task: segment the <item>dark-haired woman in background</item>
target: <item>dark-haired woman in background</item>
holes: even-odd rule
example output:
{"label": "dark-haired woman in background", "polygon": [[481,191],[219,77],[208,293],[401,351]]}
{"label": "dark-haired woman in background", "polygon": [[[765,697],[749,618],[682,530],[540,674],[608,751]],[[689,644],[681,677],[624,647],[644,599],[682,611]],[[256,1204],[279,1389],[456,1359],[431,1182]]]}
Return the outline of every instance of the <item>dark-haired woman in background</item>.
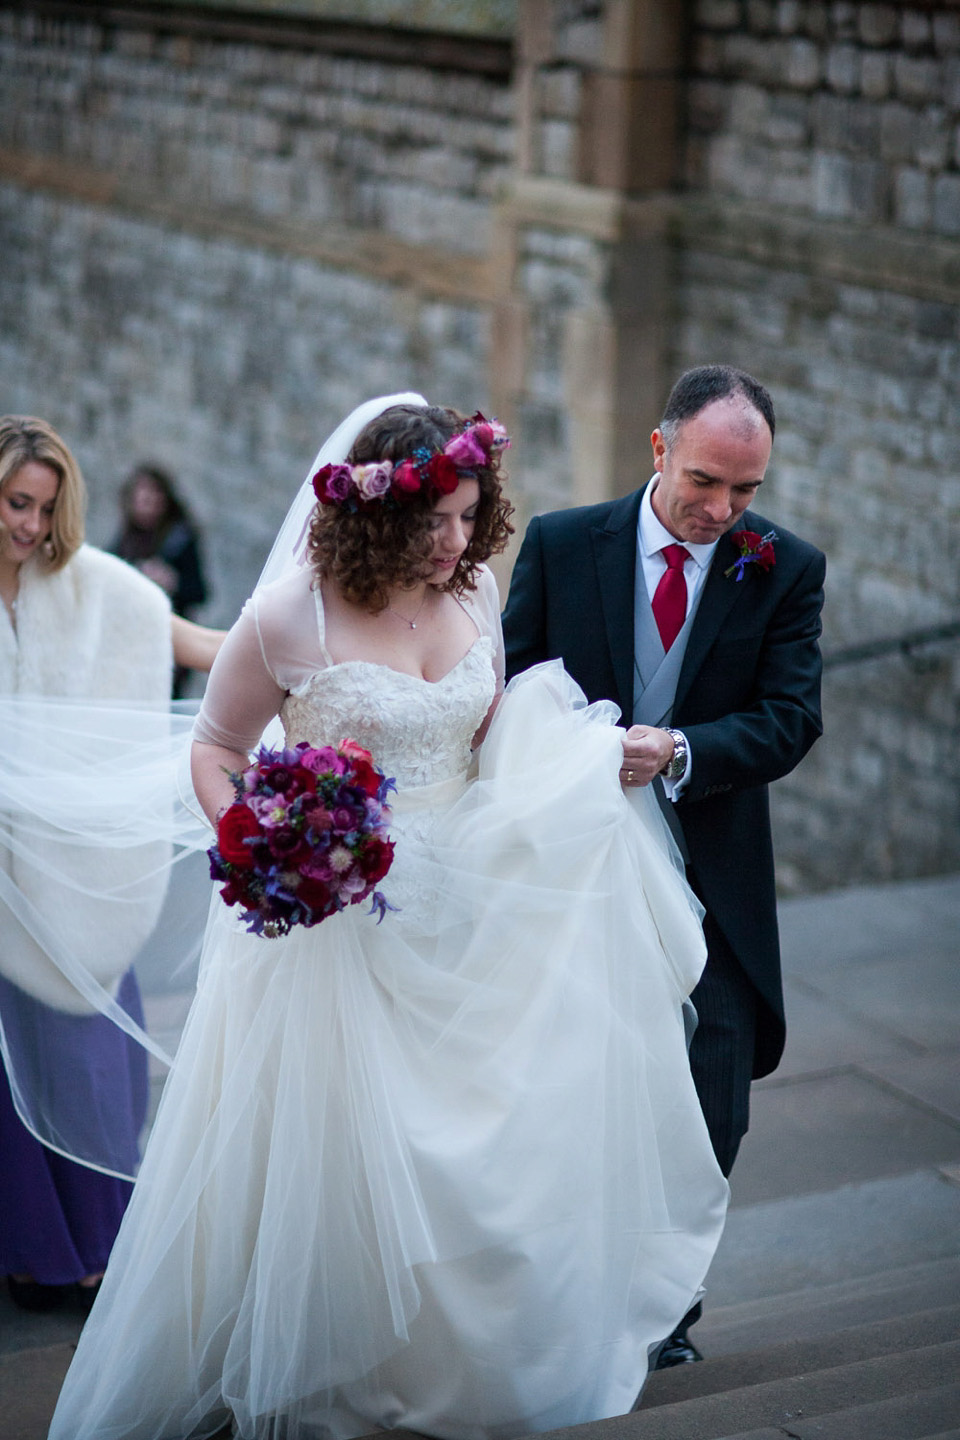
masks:
{"label": "dark-haired woman in background", "polygon": [[[168,595],[174,614],[190,619],[208,596],[197,529],[169,474],[161,468],[150,464],[138,464],[120,491],[122,526],[108,548],[114,554],[134,565]],[[174,671],[173,696],[177,699],[183,694],[190,671],[178,665]]]}

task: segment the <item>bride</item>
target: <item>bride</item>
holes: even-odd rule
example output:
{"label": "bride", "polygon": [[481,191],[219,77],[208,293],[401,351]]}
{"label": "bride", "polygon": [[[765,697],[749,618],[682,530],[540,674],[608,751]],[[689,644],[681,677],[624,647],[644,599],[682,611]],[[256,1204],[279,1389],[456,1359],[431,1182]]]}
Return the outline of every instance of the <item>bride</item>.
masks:
{"label": "bride", "polygon": [[214,896],[196,997],[124,1225],[59,1401],[50,1440],[188,1440],[228,1427],[239,1437],[350,1437],[397,1426],[450,1440],[504,1440],[629,1411],[643,1381],[649,1351],[675,1326],[698,1292],[720,1235],[727,1201],[687,1068],[681,1007],[704,963],[698,914],[649,793],[619,789],[621,742],[612,705],[587,706],[557,662],[526,672],[501,697],[503,668],[496,585],[484,563],[510,531],[500,469],[505,437],[496,425],[406,395],[367,403],[333,434],[289,516],[263,579],[220,652],[194,733],[194,785],[210,821],[234,798],[231,780],[276,714],[289,744],[359,741],[398,785],[390,824],[396,858],[381,887],[392,907],[379,924],[359,906],[274,940],[254,935]]}

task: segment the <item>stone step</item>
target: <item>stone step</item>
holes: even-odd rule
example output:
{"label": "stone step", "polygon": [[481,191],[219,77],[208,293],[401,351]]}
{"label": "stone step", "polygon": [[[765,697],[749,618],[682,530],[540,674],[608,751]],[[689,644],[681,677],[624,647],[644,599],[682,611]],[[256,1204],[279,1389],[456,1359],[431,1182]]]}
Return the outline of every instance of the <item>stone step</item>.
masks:
{"label": "stone step", "polygon": [[[735,1440],[784,1439],[784,1435],[822,1436],[829,1432],[811,1427],[810,1422],[834,1427],[830,1434],[850,1440],[861,1432],[842,1428],[848,1418],[853,1424],[855,1413],[873,1406],[875,1419],[886,1409],[901,1427],[863,1432],[863,1440],[902,1440],[933,1436],[954,1423],[960,1411],[960,1383],[951,1383],[960,1372],[960,1342],[956,1340],[894,1355],[878,1357],[805,1375],[798,1375],[644,1410],[624,1416],[552,1432],[569,1440]],[[804,1433],[797,1430],[797,1422],[807,1427]],[[908,1423],[911,1412],[918,1418]]]}
{"label": "stone step", "polygon": [[683,1365],[651,1374],[645,1387],[641,1409],[648,1410],[664,1405],[799,1375],[804,1375],[883,1356],[895,1355],[955,1340],[960,1333],[960,1303],[918,1313],[907,1313],[817,1336],[813,1339],[784,1341],[751,1352],[739,1352],[705,1360],[702,1364]]}
{"label": "stone step", "polygon": [[[787,1292],[820,1289],[904,1267],[955,1261],[960,1252],[960,1185],[949,1181],[945,1168],[928,1168],[793,1196],[781,1200],[731,1208],[720,1246],[706,1280],[706,1310],[770,1299]],[[960,1161],[960,1131],[954,1131]],[[885,1144],[895,1142],[886,1134]]]}
{"label": "stone step", "polygon": [[73,1344],[64,1342],[49,1346],[37,1347],[0,1356],[0,1435],[3,1440],[42,1440],[46,1436],[58,1394],[75,1348]]}
{"label": "stone step", "polygon": [[697,1343],[709,1358],[758,1349],[784,1341],[814,1339],[849,1327],[938,1308],[953,1303],[960,1292],[960,1259],[946,1258],[913,1265],[714,1309],[707,1308],[695,1332]]}
{"label": "stone step", "polygon": [[725,1440],[784,1440],[788,1436],[793,1440],[960,1440],[960,1429],[943,1430],[938,1427],[955,1417],[960,1407],[960,1397],[957,1386],[946,1386],[916,1394],[904,1396],[877,1404],[854,1407],[832,1415],[809,1418],[794,1416],[785,1427],[754,1430]]}

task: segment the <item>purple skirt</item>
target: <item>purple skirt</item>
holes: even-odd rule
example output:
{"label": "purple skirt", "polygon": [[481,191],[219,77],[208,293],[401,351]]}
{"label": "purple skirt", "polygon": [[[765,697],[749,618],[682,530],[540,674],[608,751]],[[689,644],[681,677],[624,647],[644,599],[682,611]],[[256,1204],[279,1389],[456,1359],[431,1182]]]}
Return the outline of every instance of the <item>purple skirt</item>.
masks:
{"label": "purple skirt", "polygon": [[[61,1156],[40,1143],[22,1123],[14,1107],[6,1074],[0,1065],[0,1274],[29,1274],[41,1285],[67,1285],[104,1269],[132,1191],[132,1183],[98,1172]],[[98,1102],[124,1131],[124,1146],[135,1161],[139,1134],[146,1115],[148,1093],[147,1054],[103,1016],[70,1016],[38,1005],[45,1038],[55,1045],[60,1056],[71,1056],[81,1081],[78,1091],[95,1082]],[[135,979],[130,972],[121,983],[117,1001],[140,1024],[142,1011]]]}

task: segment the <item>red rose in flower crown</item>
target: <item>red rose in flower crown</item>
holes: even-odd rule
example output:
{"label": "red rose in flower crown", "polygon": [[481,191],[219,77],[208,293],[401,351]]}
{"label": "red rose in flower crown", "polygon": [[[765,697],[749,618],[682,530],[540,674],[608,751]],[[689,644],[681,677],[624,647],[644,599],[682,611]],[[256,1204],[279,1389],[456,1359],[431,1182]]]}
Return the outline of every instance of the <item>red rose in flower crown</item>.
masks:
{"label": "red rose in flower crown", "polygon": [[510,442],[503,425],[476,412],[439,452],[419,447],[409,456],[394,464],[389,461],[361,465],[329,464],[320,468],[312,478],[313,491],[321,504],[341,506],[351,512],[382,503],[397,505],[406,503],[423,493],[431,502],[455,491],[460,480],[488,462],[495,451],[509,446]]}
{"label": "red rose in flower crown", "polygon": [[375,886],[388,873],[395,848],[385,829],[389,810],[385,798],[396,785],[374,766],[370,752],[348,738],[337,747],[314,748],[305,743],[281,751],[261,749],[252,767],[231,776],[237,798],[220,817],[216,844],[209,850],[212,879],[225,881],[221,894],[226,904],[243,906],[242,918],[251,932],[271,937],[287,933],[295,925],[312,926],[350,905],[372,896],[371,913],[378,913],[378,923],[392,906]]}
{"label": "red rose in flower crown", "polygon": [[778,538],[776,532],[772,530],[761,536],[755,532],[744,529],[731,534],[731,540],[738,545],[740,552],[738,559],[724,572],[725,578],[735,573],[738,582],[744,578],[745,569],[748,564],[756,564],[765,572],[770,570],[776,562],[773,542]]}

